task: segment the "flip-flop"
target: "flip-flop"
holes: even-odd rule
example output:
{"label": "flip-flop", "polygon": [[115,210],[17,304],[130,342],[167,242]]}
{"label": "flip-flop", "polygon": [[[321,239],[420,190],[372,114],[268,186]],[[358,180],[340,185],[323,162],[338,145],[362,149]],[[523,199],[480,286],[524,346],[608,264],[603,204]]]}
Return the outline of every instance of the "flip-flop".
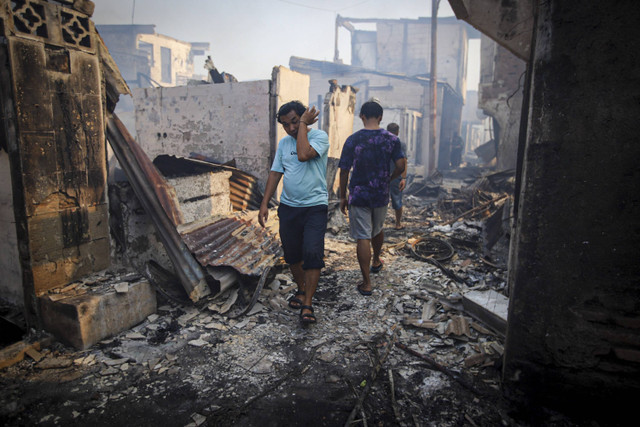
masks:
{"label": "flip-flop", "polygon": [[[300,316],[301,323],[305,324],[306,325],[311,324],[315,324],[316,322],[316,318],[314,314],[314,310],[312,306],[302,305],[300,308],[301,312]],[[312,312],[310,313],[301,313],[305,309],[309,310]]]}
{"label": "flip-flop", "polygon": [[373,266],[373,264],[370,268],[370,271],[373,273],[377,273],[381,271],[383,267],[383,263],[381,260],[381,264],[377,266]]}
{"label": "flip-flop", "polygon": [[303,301],[297,297],[300,295],[305,295],[305,291],[299,290],[297,290],[295,294],[288,300],[288,304],[290,308],[296,310],[300,309],[303,303]]}
{"label": "flip-flop", "polygon": [[361,286],[364,283],[362,283],[357,286],[358,293],[359,292],[361,295],[366,296],[370,296],[372,295],[372,291],[367,291],[362,289]]}

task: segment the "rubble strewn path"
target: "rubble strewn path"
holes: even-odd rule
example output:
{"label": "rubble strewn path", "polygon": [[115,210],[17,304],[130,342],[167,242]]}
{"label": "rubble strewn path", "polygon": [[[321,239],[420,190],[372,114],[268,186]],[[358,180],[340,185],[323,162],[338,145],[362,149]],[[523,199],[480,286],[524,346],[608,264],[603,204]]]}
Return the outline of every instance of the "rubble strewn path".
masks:
{"label": "rubble strewn path", "polygon": [[[468,247],[479,240],[478,224],[463,221],[444,227],[428,227],[422,201],[408,197],[404,230],[394,230],[390,209],[384,254],[385,268],[373,277],[374,295],[364,298],[355,289],[360,277],[354,246],[343,229],[326,235],[326,263],[314,302],[318,324],[302,327],[297,313],[286,306],[293,287],[290,274],[285,268],[265,288],[249,314],[234,320],[225,316],[225,301],[213,302],[201,310],[164,302],[155,314],[136,327],[80,353],[56,343],[40,350],[40,362],[30,357],[0,372],[0,422],[6,426],[30,425],[243,426],[341,426],[350,421],[352,425],[449,426],[525,425],[506,405],[500,393],[500,362],[504,344],[501,335],[465,312],[460,299],[468,289],[504,292],[506,277],[505,269],[481,261],[482,255]],[[457,252],[444,268],[466,280],[459,284],[437,266],[411,256],[409,240],[426,234],[451,241]],[[556,425],[571,425],[556,418]]]}

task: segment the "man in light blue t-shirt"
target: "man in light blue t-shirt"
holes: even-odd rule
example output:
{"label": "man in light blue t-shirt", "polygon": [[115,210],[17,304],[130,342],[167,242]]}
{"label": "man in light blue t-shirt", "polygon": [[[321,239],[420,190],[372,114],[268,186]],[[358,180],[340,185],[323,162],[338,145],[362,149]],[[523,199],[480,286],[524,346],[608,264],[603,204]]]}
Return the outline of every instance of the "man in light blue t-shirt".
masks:
{"label": "man in light blue t-shirt", "polygon": [[289,265],[298,289],[289,301],[290,308],[301,310],[300,316],[302,324],[310,324],[316,322],[312,305],[312,298],[317,286],[321,270],[324,266],[324,235],[326,230],[328,211],[328,195],[326,181],[326,174],[329,144],[327,135],[324,131],[307,128],[316,122],[319,114],[314,107],[310,110],[298,101],[292,101],[281,106],[276,117],[288,135],[280,140],[266,186],[258,217],[260,223],[263,227],[268,217],[268,202],[275,192],[280,180],[284,175],[283,185],[278,212],[280,223],[279,231],[284,253],[285,260]]}

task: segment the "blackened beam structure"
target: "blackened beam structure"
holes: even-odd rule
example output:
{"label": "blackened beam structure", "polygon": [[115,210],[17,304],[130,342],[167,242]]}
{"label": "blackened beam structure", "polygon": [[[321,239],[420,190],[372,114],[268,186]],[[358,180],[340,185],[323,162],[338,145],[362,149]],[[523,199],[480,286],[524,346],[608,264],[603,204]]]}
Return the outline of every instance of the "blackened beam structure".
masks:
{"label": "blackened beam structure", "polygon": [[[196,302],[210,293],[203,270],[182,240],[176,228],[181,222],[180,215],[175,204],[170,199],[167,185],[162,186],[164,180],[146,156],[139,148],[115,113],[107,121],[107,136],[111,146],[121,166],[129,179],[136,195],[154,223],[155,227],[182,284],[191,300]],[[154,172],[158,176],[152,179],[147,175]]]}

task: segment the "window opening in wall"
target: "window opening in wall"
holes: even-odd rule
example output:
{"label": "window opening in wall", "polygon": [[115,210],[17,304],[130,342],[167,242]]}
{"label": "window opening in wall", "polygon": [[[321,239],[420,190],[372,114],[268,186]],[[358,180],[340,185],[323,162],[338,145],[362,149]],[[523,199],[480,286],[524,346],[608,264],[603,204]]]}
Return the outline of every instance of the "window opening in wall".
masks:
{"label": "window opening in wall", "polygon": [[150,66],[152,67],[154,66],[154,62],[153,45],[150,43],[139,41],[138,44],[138,49],[143,52],[146,53],[149,61]]}
{"label": "window opening in wall", "polygon": [[167,83],[172,83],[171,57],[171,49],[165,47],[161,47],[161,81]]}

